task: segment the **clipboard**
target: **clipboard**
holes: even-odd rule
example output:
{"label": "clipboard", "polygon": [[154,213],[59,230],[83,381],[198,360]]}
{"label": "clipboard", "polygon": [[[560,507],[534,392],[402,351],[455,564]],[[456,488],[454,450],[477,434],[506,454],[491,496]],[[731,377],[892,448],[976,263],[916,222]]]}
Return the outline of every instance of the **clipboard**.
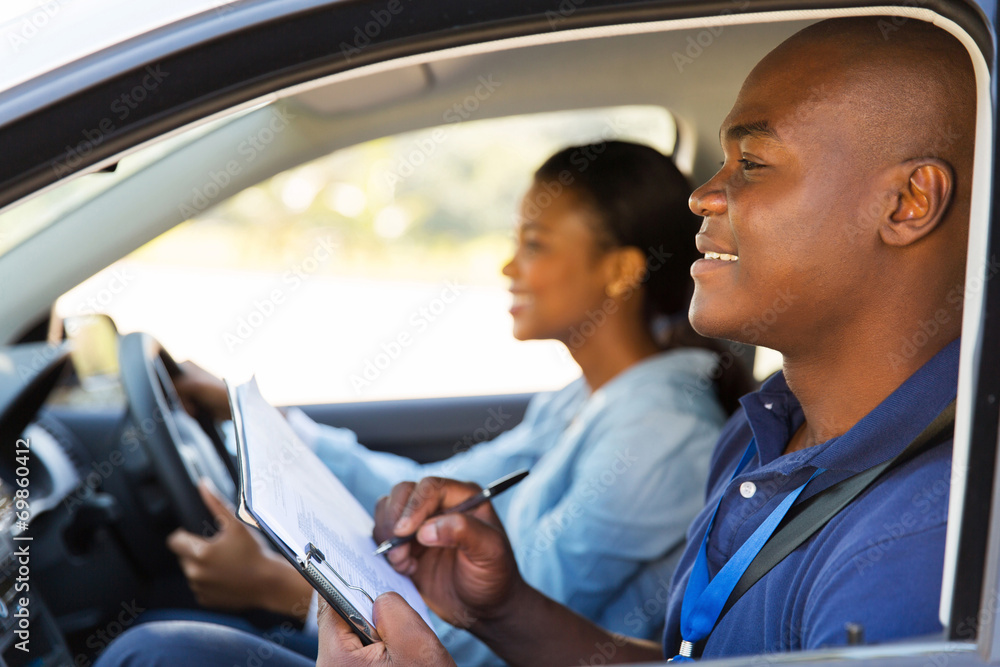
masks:
{"label": "clipboard", "polygon": [[[240,386],[226,382],[236,438],[239,484],[237,516],[244,522],[259,529],[273,546],[278,550],[349,625],[365,646],[380,640],[371,614],[371,606],[378,595],[387,590],[396,590],[429,622],[427,609],[411,581],[395,572],[383,558],[372,555],[374,544],[371,534],[372,519],[321,461],[297,436],[278,411],[260,396],[254,379]],[[329,496],[338,513],[334,519],[319,525],[308,504],[324,510]],[[301,503],[296,512],[288,508],[288,502]],[[264,476],[253,466],[266,463]],[[368,534],[362,539],[358,534],[366,525]],[[344,571],[338,571],[338,559]],[[355,567],[343,568],[344,562]],[[321,489],[325,497],[317,498]]]}

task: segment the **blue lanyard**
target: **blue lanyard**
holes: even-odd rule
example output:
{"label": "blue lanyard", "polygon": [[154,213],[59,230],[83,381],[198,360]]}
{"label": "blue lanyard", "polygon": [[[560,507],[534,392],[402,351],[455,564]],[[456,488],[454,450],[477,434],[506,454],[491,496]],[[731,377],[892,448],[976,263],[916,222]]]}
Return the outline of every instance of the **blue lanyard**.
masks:
{"label": "blue lanyard", "polygon": [[[682,641],[678,655],[673,658],[674,662],[691,662],[695,643],[704,639],[711,633],[725,604],[742,576],[809,482],[824,470],[818,468],[806,482],[788,494],[710,581],[707,563],[707,544],[722,498],[717,505],[706,530],[691,574],[686,587],[682,604],[680,626]],[[732,476],[730,483],[737,477],[757,451],[753,438]]]}

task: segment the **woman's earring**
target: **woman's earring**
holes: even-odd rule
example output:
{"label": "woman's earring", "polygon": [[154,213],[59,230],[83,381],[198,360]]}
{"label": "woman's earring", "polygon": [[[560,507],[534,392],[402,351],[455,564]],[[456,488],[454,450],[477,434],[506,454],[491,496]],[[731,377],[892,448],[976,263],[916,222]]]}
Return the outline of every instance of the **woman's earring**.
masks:
{"label": "woman's earring", "polygon": [[606,295],[611,298],[616,298],[624,294],[627,289],[627,286],[624,281],[617,281],[606,286]]}

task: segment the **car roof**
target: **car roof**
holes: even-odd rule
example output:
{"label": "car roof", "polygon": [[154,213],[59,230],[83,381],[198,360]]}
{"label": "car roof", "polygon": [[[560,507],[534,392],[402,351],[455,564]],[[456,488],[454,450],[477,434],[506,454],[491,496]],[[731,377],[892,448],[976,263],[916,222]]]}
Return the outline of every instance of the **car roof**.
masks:
{"label": "car roof", "polygon": [[0,92],[86,57],[195,15],[210,11],[224,12],[232,4],[222,0],[173,0],[169,2],[145,3],[126,0],[90,0],[86,2],[21,0],[7,0],[0,8],[0,41],[5,47],[0,52]]}

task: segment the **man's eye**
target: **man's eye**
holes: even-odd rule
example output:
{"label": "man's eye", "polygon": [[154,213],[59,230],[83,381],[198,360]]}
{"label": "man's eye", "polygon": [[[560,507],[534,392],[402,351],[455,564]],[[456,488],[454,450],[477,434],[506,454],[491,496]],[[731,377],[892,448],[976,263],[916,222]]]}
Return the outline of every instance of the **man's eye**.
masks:
{"label": "man's eye", "polygon": [[738,161],[742,166],[744,171],[750,171],[764,166],[760,164],[747,159],[739,159]]}

